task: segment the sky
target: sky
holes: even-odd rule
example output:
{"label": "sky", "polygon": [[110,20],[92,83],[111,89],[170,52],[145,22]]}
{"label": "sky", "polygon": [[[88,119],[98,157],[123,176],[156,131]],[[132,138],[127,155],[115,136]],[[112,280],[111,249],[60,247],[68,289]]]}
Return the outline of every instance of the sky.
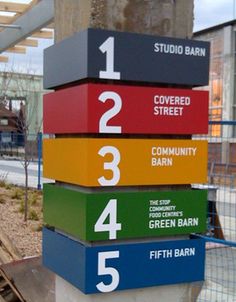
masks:
{"label": "sky", "polygon": [[194,0],[194,31],[196,31],[216,25],[222,23],[232,20],[236,18],[236,0]]}
{"label": "sky", "polygon": [[[196,31],[229,21],[236,18],[236,0],[194,0],[194,31]],[[27,48],[27,55],[15,54],[6,54],[9,58],[9,64],[0,63],[0,70],[13,70],[17,72],[24,72],[36,74],[43,74],[43,49],[51,45],[53,42],[52,40],[38,39],[39,43],[39,47],[35,48]],[[30,2],[30,0],[21,0],[21,2]],[[14,2],[17,0],[4,0]]]}

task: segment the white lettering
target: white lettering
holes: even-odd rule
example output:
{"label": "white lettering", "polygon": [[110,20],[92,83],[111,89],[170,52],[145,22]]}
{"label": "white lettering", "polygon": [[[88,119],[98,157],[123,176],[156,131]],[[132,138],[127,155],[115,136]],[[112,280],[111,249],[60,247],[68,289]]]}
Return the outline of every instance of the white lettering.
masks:
{"label": "white lettering", "polygon": [[164,156],[162,155],[169,156],[173,155],[178,156],[195,156],[197,151],[197,148],[195,147],[152,147],[151,152],[153,156]]}
{"label": "white lettering", "polygon": [[184,219],[178,219],[178,227],[185,227],[194,226],[198,226],[199,222],[199,219],[197,218],[186,218]]}
{"label": "white lettering", "polygon": [[173,257],[173,250],[169,250],[171,249],[167,250],[158,250],[150,251],[150,256],[149,256],[151,260],[154,259],[166,258],[170,258]]}
{"label": "white lettering", "polygon": [[206,56],[206,49],[204,48],[194,47],[186,46],[185,49],[185,55],[191,56],[195,56],[204,57]]}
{"label": "white lettering", "polygon": [[174,105],[189,106],[191,103],[191,98],[189,97],[181,96],[177,96],[159,95],[155,95],[154,98],[154,104],[159,105]]}
{"label": "white lettering", "polygon": [[152,166],[172,166],[173,164],[173,158],[152,158]]}
{"label": "white lettering", "polygon": [[154,115],[165,116],[182,116],[183,114],[183,107],[167,107],[159,106],[155,106],[154,109]]}
{"label": "white lettering", "polygon": [[149,223],[149,229],[154,229],[167,228],[171,228],[176,227],[176,221],[172,219],[173,220],[169,219],[164,219],[166,220],[150,220]]}
{"label": "white lettering", "polygon": [[184,248],[180,249],[175,249],[174,252],[174,257],[181,257],[194,256],[195,254],[195,248]]}
{"label": "white lettering", "polygon": [[163,53],[167,53],[181,55],[184,53],[184,49],[182,45],[169,44],[161,43],[155,43],[154,46],[154,52]]}

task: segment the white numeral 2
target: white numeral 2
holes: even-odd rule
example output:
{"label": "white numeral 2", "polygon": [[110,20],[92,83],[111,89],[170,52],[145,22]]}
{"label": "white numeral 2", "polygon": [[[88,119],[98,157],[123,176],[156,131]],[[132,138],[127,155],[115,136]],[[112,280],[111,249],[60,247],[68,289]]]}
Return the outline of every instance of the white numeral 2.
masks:
{"label": "white numeral 2", "polygon": [[99,101],[103,102],[104,103],[109,99],[113,100],[114,102],[114,106],[109,110],[103,114],[100,120],[99,125],[99,133],[121,133],[122,129],[121,130],[121,126],[108,126],[107,123],[109,120],[119,113],[122,107],[122,100],[120,96],[116,93],[111,91],[105,91],[107,92],[103,92],[99,97]]}
{"label": "white numeral 2", "polygon": [[[94,230],[96,232],[103,232],[108,231],[109,233],[109,239],[116,239],[117,237],[117,231],[121,230],[121,223],[117,223],[117,200],[115,199],[111,199],[100,216],[95,225]],[[109,215],[109,223],[105,223],[106,220]]]}
{"label": "white numeral 2", "polygon": [[120,78],[120,72],[115,72],[114,69],[114,37],[109,37],[99,48],[102,53],[106,53],[106,70],[104,71],[100,71],[99,74],[99,78],[112,79],[119,80]]}
{"label": "white numeral 2", "polygon": [[103,176],[98,179],[99,184],[103,186],[111,186],[115,185],[119,182],[120,178],[120,170],[118,167],[118,166],[120,162],[120,153],[118,149],[112,146],[104,146],[99,150],[98,154],[102,156],[103,158],[106,154],[110,154],[109,153],[113,155],[113,160],[110,162],[105,162],[104,165],[104,170],[110,170],[113,172],[113,176],[112,178],[108,180]]}
{"label": "white numeral 2", "polygon": [[119,273],[115,268],[111,267],[106,267],[106,259],[120,258],[119,257],[119,251],[110,251],[108,252],[102,252],[98,253],[98,274],[99,276],[104,275],[110,275],[112,279],[111,283],[109,284],[104,284],[104,282],[101,282],[96,285],[97,289],[101,292],[110,292],[114,290],[118,287],[120,278],[119,275]]}

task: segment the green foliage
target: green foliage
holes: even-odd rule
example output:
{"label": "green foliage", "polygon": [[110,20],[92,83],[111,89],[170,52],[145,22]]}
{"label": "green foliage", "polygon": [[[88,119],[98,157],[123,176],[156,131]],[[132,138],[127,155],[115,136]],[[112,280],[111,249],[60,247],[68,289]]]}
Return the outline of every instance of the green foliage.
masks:
{"label": "green foliage", "polygon": [[25,209],[25,207],[24,200],[22,200],[20,201],[19,212],[23,214]]}
{"label": "green foliage", "polygon": [[28,219],[36,221],[40,220],[39,219],[39,217],[37,213],[34,209],[31,209],[29,213]]}
{"label": "green foliage", "polygon": [[22,199],[23,194],[24,194],[22,190],[22,189],[19,188],[15,188],[12,193],[11,196],[12,199],[17,199],[18,200]]}
{"label": "green foliage", "polygon": [[6,202],[4,196],[5,195],[0,195],[0,204],[5,204]]}
{"label": "green foliage", "polygon": [[0,187],[6,187],[6,182],[5,181],[0,179]]}
{"label": "green foliage", "polygon": [[3,173],[1,174],[0,175],[0,187],[6,187],[7,183],[6,181],[8,173]]}
{"label": "green foliage", "polygon": [[10,190],[14,187],[14,185],[9,183],[6,183],[5,185],[5,189]]}
{"label": "green foliage", "polygon": [[30,197],[29,202],[30,205],[32,206],[36,206],[38,202],[38,194],[35,192],[33,192]]}
{"label": "green foliage", "polygon": [[35,227],[35,231],[40,232],[42,231],[43,227],[42,223],[40,223]]}

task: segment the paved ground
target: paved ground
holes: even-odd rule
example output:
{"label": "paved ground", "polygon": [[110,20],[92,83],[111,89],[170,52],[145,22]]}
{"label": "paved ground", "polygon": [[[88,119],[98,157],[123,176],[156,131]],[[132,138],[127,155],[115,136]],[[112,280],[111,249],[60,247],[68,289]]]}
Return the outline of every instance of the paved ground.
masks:
{"label": "paved ground", "polygon": [[[6,178],[7,181],[14,184],[24,186],[25,182],[25,174],[22,162],[17,160],[2,160],[4,159],[0,160],[0,179],[2,179]],[[39,182],[41,184],[47,182],[52,182],[52,181],[48,179],[42,178],[42,165],[41,168],[41,173],[40,182],[38,180],[38,164],[35,162],[31,162],[29,165],[28,169],[29,175],[29,187],[36,188]]]}
{"label": "paved ground", "polygon": [[236,250],[231,247],[220,247],[218,248],[214,248],[207,251],[205,276],[206,280],[203,287],[200,295],[197,302],[236,302]]}

